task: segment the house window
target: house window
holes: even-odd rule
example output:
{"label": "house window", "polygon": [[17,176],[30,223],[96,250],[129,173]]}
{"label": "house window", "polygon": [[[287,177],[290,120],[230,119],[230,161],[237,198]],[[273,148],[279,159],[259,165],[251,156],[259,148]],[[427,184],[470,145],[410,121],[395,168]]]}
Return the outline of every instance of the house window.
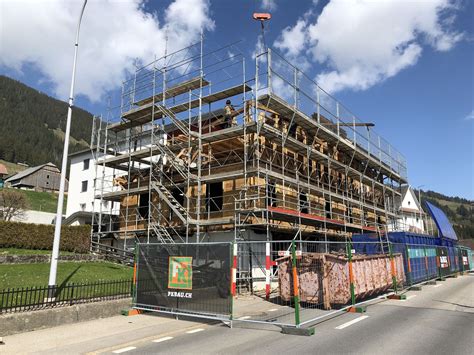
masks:
{"label": "house window", "polygon": [[327,201],[326,200],[325,205],[326,218],[331,218],[331,203]]}
{"label": "house window", "polygon": [[139,194],[139,201],[138,212],[140,216],[144,219],[148,218],[149,212],[149,193]]}
{"label": "house window", "polygon": [[222,210],[223,202],[223,184],[222,182],[218,182],[216,183],[211,183],[207,184],[206,188],[207,200],[207,211],[210,212],[215,212],[220,211]]}
{"label": "house window", "polygon": [[301,213],[308,213],[308,201],[307,194],[304,192],[300,192],[299,197],[299,208]]}
{"label": "house window", "polygon": [[83,162],[83,170],[87,170],[89,169],[90,159],[85,159]]}
{"label": "house window", "polygon": [[86,207],[86,204],[85,203],[81,203],[80,205],[80,209],[83,211],[85,211]]}
{"label": "house window", "polygon": [[48,173],[46,176],[46,179],[49,179],[50,177],[50,175]]}
{"label": "house window", "polygon": [[81,186],[81,192],[86,192],[88,187],[88,181],[82,181]]}

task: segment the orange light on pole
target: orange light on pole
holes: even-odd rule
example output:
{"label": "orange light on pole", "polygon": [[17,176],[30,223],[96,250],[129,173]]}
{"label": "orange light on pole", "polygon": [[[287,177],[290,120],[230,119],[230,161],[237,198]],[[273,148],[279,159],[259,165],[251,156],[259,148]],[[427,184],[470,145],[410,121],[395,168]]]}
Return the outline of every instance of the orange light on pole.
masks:
{"label": "orange light on pole", "polygon": [[269,13],[254,13],[253,16],[254,19],[260,21],[266,21],[271,19],[271,14]]}

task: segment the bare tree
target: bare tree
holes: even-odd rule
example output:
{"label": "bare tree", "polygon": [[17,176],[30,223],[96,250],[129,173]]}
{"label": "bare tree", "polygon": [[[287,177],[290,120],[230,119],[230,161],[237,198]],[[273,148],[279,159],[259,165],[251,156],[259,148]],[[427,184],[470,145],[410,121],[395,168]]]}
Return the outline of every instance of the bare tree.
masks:
{"label": "bare tree", "polygon": [[0,220],[9,221],[13,218],[19,219],[23,219],[25,216],[25,210],[28,209],[29,205],[25,195],[21,192],[12,190],[2,189],[0,192]]}

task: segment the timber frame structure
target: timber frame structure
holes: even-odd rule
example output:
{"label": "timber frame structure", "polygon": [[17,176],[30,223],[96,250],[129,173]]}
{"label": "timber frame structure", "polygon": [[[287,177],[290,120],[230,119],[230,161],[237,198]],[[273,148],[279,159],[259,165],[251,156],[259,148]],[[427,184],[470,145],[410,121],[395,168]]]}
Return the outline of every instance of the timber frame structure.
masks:
{"label": "timber frame structure", "polygon": [[[233,44],[212,50],[204,50],[204,40],[174,53],[168,54],[137,70],[133,78],[124,82],[119,105],[109,110],[107,121],[121,121],[93,128],[91,145],[96,164],[104,168],[95,181],[95,204],[100,204],[93,218],[92,241],[101,243],[112,237],[126,247],[137,240],[169,243],[220,240],[209,236],[225,232],[235,240],[249,240],[256,233],[263,239],[272,240],[296,238],[310,240],[349,238],[354,233],[385,233],[388,225],[399,218],[395,201],[400,198],[402,184],[407,182],[406,162],[403,156],[300,70],[270,48],[256,56],[251,77],[246,75],[245,58]],[[224,109],[226,100],[232,100],[234,105],[231,116]],[[104,171],[114,171],[110,176]]]}

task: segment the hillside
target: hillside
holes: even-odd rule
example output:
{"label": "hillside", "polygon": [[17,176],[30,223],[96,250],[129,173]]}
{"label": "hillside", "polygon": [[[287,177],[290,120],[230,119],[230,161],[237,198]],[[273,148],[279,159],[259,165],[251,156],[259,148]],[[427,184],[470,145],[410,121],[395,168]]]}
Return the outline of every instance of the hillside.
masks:
{"label": "hillside", "polygon": [[[21,162],[33,166],[48,162],[52,162],[60,168],[62,154],[68,104],[64,102],[51,97],[8,77],[0,75],[0,128],[0,159],[15,163]],[[92,120],[92,114],[79,108],[74,108],[71,129],[71,136],[69,153],[87,148],[91,136]]]}
{"label": "hillside", "polygon": [[[432,191],[425,191],[421,190],[421,197],[422,201],[429,201],[443,210],[449,219],[453,226],[459,239],[474,239],[474,202],[460,197],[451,197]],[[415,192],[418,196],[418,191]]]}

